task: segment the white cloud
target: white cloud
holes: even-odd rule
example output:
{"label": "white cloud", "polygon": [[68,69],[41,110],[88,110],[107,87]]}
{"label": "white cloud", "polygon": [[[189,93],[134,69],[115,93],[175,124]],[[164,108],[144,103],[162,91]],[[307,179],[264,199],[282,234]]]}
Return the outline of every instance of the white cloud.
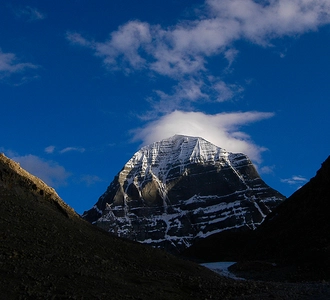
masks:
{"label": "white cloud", "polygon": [[97,42],[82,36],[78,33],[71,33],[66,36],[72,43],[89,48],[102,59],[105,66],[112,70],[121,70],[125,73],[144,70],[153,76],[157,75],[169,78],[174,82],[171,90],[154,90],[156,97],[148,99],[154,110],[145,114],[144,119],[156,119],[159,115],[167,114],[157,120],[149,123],[143,128],[135,131],[135,140],[141,140],[146,144],[176,134],[183,134],[201,136],[229,151],[246,153],[256,162],[261,162],[261,154],[264,148],[254,144],[247,134],[238,130],[239,126],[271,117],[272,113],[251,112],[210,115],[194,112],[189,113],[175,110],[192,110],[202,102],[220,102],[227,101],[239,95],[244,89],[238,84],[228,82],[219,75],[214,76],[209,67],[210,58],[221,55],[229,64],[222,69],[226,72],[236,59],[238,52],[235,48],[235,41],[245,41],[269,48],[273,39],[299,35],[317,29],[321,26],[330,23],[330,0],[205,0],[203,9],[199,10],[194,19],[180,21],[172,26],[164,27],[136,20],[127,22],[111,33],[107,40]]}
{"label": "white cloud", "polygon": [[61,154],[74,151],[82,153],[85,152],[85,149],[80,147],[67,147],[63,149],[60,152]]}
{"label": "white cloud", "polygon": [[301,34],[307,31],[315,30],[320,26],[330,22],[330,2],[327,0],[281,0],[263,1],[241,0],[207,0],[206,2],[214,17],[220,20],[229,20],[236,23],[236,32],[240,38],[244,38],[256,43],[266,45],[271,38],[286,36]]}
{"label": "white cloud", "polygon": [[274,170],[275,166],[264,166],[260,168],[259,171],[260,174],[273,174],[274,172]]}
{"label": "white cloud", "polygon": [[203,81],[191,79],[180,82],[172,88],[172,93],[168,94],[160,90],[155,90],[156,97],[150,98],[149,101],[151,103],[154,110],[159,113],[167,113],[171,112],[176,109],[188,109],[191,103],[203,100],[208,101],[210,98],[210,94],[208,93],[209,87],[207,87]]}
{"label": "white cloud", "polygon": [[117,31],[112,32],[109,39],[104,42],[89,42],[78,34],[72,34],[67,37],[74,43],[93,48],[96,54],[102,57],[105,64],[117,66],[120,61],[126,61],[131,69],[139,69],[143,67],[148,67],[160,74],[175,77],[206,70],[205,58],[217,54],[222,53],[231,64],[238,52],[230,46],[234,41],[246,39],[258,44],[265,45],[273,38],[301,34],[307,31],[315,30],[320,26],[330,22],[330,2],[326,0],[280,0],[264,1],[242,0],[205,0],[205,13],[192,21],[180,22],[172,27],[164,28],[158,25],[152,25],[145,22],[131,21],[119,27]]}
{"label": "white cloud", "polygon": [[204,83],[201,81],[199,81],[191,79],[192,80],[181,81],[178,85],[174,87],[174,93],[171,95],[163,95],[162,99],[167,100],[174,98],[171,100],[177,99],[177,101],[180,100],[187,100],[193,102],[203,98],[208,98],[208,95],[203,92],[203,89],[205,89]]}
{"label": "white cloud", "polygon": [[[272,39],[287,36],[294,36],[310,31],[330,22],[330,0],[271,0],[267,1],[239,0],[205,0],[204,9],[193,20],[181,21],[174,25],[166,28],[159,25],[154,25],[136,20],[127,22],[111,33],[108,40],[101,42],[86,39],[77,33],[70,33],[66,36],[72,43],[92,49],[95,55],[101,57],[105,66],[113,70],[121,70],[127,74],[135,70],[146,70],[154,74],[165,76],[175,80],[172,95],[164,91],[157,91],[160,103],[154,106],[160,109],[164,107],[162,101],[165,100],[172,109],[181,109],[181,99],[185,99],[186,103],[213,99],[213,101],[226,101],[236,96],[242,90],[238,87],[218,79],[218,83],[207,91],[206,87],[211,85],[209,79],[211,74],[208,68],[208,58],[217,55],[221,55],[227,60],[230,67],[237,56],[237,50],[233,48],[234,41],[245,40],[264,46],[270,45]],[[217,90],[219,97],[210,97],[209,94]],[[189,81],[190,86],[186,87]]]}
{"label": "white cloud", "polygon": [[[85,152],[85,148],[79,147],[66,147],[59,151],[57,151],[61,154],[63,154],[69,152],[78,152],[83,153]],[[53,145],[47,146],[44,150],[46,153],[51,154],[55,152],[56,147]]]}
{"label": "white cloud", "polygon": [[66,35],[67,40],[68,40],[73,44],[75,44],[80,46],[91,47],[92,49],[93,45],[93,41],[89,41],[80,34],[75,32],[67,32]]}
{"label": "white cloud", "polygon": [[141,69],[147,66],[145,58],[142,57],[146,55],[146,50],[152,43],[152,39],[151,26],[147,23],[136,21],[131,21],[119,27],[117,31],[112,32],[110,35],[110,39],[104,42],[96,42],[85,38],[77,32],[67,32],[66,38],[73,44],[87,47],[92,49],[95,51],[95,55],[101,57],[106,67],[116,69],[120,67],[124,70],[130,71],[130,69]]}
{"label": "white cloud", "polygon": [[291,185],[300,185],[306,183],[308,180],[302,176],[298,175],[299,176],[295,175],[290,178],[285,179],[281,179],[281,182],[290,184]]}
{"label": "white cloud", "polygon": [[240,86],[235,84],[228,84],[223,81],[219,80],[221,81],[214,82],[213,86],[212,86],[217,96],[216,98],[217,102],[223,102],[230,99],[234,98],[235,96],[240,94],[244,89]]}
{"label": "white cloud", "polygon": [[261,162],[261,153],[266,150],[264,147],[256,145],[247,134],[239,130],[240,127],[248,124],[272,117],[274,113],[262,112],[249,112],[227,113],[223,113],[212,115],[205,114],[200,112],[191,112],[175,111],[166,115],[155,121],[149,123],[143,128],[134,130],[134,141],[142,141],[144,145],[178,134],[202,137],[214,144],[231,152],[241,152],[247,154],[250,158],[256,162]]}
{"label": "white cloud", "polygon": [[15,73],[20,73],[27,70],[28,69],[35,69],[39,67],[30,63],[23,63],[19,62],[15,54],[11,53],[5,53],[0,50],[0,78],[6,77],[11,75]]}
{"label": "white cloud", "polygon": [[229,66],[230,67],[236,58],[239,52],[237,49],[232,48],[227,50],[224,53],[224,55],[228,62]]}
{"label": "white cloud", "polygon": [[56,147],[52,145],[49,146],[44,149],[46,153],[51,154],[52,152],[53,154]]}
{"label": "white cloud", "polygon": [[199,79],[199,80],[191,78],[180,82],[172,88],[171,93],[166,93],[161,90],[154,90],[155,96],[148,99],[152,107],[152,111],[143,114],[140,118],[146,120],[155,119],[160,114],[166,114],[174,111],[175,110],[193,110],[194,104],[204,102],[223,102],[240,96],[244,89],[240,86],[236,84],[228,84],[220,79],[210,76],[204,80]]}
{"label": "white cloud", "polygon": [[16,17],[27,21],[30,22],[46,19],[46,15],[36,8],[35,8],[28,6],[24,6],[26,7],[22,7],[13,9],[14,13],[15,13]]}
{"label": "white cloud", "polygon": [[40,178],[51,187],[57,187],[62,186],[67,184],[67,181],[66,181],[71,174],[66,171],[64,167],[59,165],[57,162],[44,160],[41,158],[34,155],[28,154],[30,155],[12,157],[12,159],[20,163],[23,168],[32,174]]}

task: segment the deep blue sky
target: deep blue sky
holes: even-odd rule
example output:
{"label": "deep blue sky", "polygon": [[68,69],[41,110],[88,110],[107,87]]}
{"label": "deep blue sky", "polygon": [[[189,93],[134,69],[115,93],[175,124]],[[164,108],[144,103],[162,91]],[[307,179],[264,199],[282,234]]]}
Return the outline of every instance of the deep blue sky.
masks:
{"label": "deep blue sky", "polygon": [[284,0],[262,1],[243,0],[169,1],[126,0],[116,1],[53,1],[5,0],[0,3],[0,91],[1,114],[0,151],[20,162],[22,166],[54,187],[61,197],[79,213],[91,208],[126,162],[142,145],[177,134],[201,136],[229,151],[247,153],[256,165],[261,176],[269,185],[288,196],[313,176],[330,153],[329,129],[330,125],[330,2],[326,0]]}

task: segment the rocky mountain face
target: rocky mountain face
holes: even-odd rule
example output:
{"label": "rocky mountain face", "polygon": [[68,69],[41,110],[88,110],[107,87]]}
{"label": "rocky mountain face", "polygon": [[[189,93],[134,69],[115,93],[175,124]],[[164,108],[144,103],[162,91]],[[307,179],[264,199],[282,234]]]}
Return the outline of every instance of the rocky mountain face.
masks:
{"label": "rocky mountain face", "polygon": [[170,138],[156,142],[139,150],[125,165],[93,208],[83,214],[83,218],[116,235],[143,243],[173,251],[181,251],[193,244],[197,240],[225,230],[242,229],[254,229],[260,225],[266,217],[285,197],[265,184],[258,174],[254,166],[246,155],[239,153],[231,153],[212,144],[201,138],[177,135]]}
{"label": "rocky mountain face", "polygon": [[184,254],[189,257],[200,260],[217,261],[229,260],[243,262],[236,268],[251,272],[254,268],[247,262],[256,261],[264,261],[269,262],[266,272],[254,272],[259,276],[254,279],[263,280],[269,275],[273,281],[276,274],[278,280],[298,281],[317,280],[330,280],[330,224],[329,220],[330,210],[330,155],[324,162],[313,178],[306,184],[284,201],[269,214],[263,224],[254,231],[250,232],[222,232],[209,237],[187,249]]}

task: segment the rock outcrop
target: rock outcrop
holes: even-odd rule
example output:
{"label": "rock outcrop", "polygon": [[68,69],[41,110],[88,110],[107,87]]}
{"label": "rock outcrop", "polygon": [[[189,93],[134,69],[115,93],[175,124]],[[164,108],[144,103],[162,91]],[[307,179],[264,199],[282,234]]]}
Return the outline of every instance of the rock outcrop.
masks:
{"label": "rock outcrop", "polygon": [[236,229],[254,229],[261,224],[267,215],[275,207],[285,199],[283,195],[266,185],[247,156],[240,153],[236,154],[230,153],[208,142],[202,138],[177,135],[142,148],[128,161],[93,208],[83,214],[83,218],[119,236],[173,251],[181,251],[192,244],[197,240],[221,231]]}

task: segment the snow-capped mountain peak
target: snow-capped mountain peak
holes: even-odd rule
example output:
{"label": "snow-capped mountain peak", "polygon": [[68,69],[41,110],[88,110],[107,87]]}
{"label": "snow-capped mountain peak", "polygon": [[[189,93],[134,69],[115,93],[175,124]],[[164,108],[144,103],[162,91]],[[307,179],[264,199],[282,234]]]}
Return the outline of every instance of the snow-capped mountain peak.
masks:
{"label": "snow-capped mountain peak", "polygon": [[152,245],[171,249],[182,250],[190,245],[197,239],[225,230],[235,228],[256,228],[264,219],[271,209],[280,203],[285,197],[269,187],[263,182],[253,165],[246,155],[240,153],[234,154],[214,145],[202,138],[179,135],[174,136],[141,148],[125,165],[93,208],[84,214],[84,218],[118,235]]}
{"label": "snow-capped mountain peak", "polygon": [[129,168],[134,167],[141,166],[142,171],[150,170],[156,175],[162,176],[164,171],[168,171],[170,166],[180,166],[182,170],[183,167],[190,163],[201,163],[208,164],[220,160],[228,162],[228,152],[225,150],[214,145],[199,137],[194,137],[178,135],[151,144],[142,148],[137,152],[133,156],[124,166]]}

